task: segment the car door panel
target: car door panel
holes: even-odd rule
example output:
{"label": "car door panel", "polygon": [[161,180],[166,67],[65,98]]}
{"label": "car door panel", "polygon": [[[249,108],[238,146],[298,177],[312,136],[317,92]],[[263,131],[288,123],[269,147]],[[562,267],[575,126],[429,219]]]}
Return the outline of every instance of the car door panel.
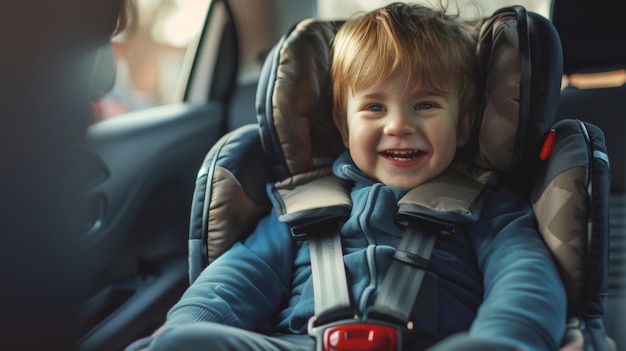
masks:
{"label": "car door panel", "polygon": [[221,103],[214,102],[205,104],[177,103],[125,114],[89,127],[84,151],[89,160],[91,178],[89,183],[86,231],[83,237],[84,245],[95,280],[90,297],[83,310],[81,321],[84,335],[79,345],[79,350],[113,350],[122,348],[140,335],[149,333],[161,323],[167,311],[187,286],[187,241],[190,203],[196,174],[205,154],[221,135],[223,109]]}

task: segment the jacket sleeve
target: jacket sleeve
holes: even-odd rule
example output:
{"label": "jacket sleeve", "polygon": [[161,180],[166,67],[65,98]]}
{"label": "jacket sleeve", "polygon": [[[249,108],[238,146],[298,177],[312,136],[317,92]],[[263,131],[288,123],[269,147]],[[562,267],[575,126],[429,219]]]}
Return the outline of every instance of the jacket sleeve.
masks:
{"label": "jacket sleeve", "polygon": [[277,220],[275,214],[272,213],[261,221],[253,233],[243,242],[238,242],[206,268],[168,313],[165,328],[200,322],[214,322],[251,330],[275,313],[288,294],[295,244],[286,226]]}
{"label": "jacket sleeve", "polygon": [[525,350],[557,350],[564,332],[566,321],[566,296],[561,279],[552,260],[551,254],[538,234],[535,218],[528,202],[506,187],[493,194],[484,205],[480,221],[472,227],[472,240],[477,253],[478,264],[484,275],[484,300],[470,329],[470,335],[503,342],[520,347]]}

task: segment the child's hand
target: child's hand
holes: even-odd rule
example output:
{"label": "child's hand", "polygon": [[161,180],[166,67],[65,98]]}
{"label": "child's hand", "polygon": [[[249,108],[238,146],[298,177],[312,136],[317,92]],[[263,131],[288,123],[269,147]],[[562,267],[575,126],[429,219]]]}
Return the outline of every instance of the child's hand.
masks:
{"label": "child's hand", "polygon": [[[585,351],[584,342],[584,337],[581,330],[577,329],[569,329],[566,333],[566,337],[567,343],[560,348],[559,351]],[[607,336],[607,342],[608,350],[616,351],[616,347],[615,343],[612,339]]]}
{"label": "child's hand", "polygon": [[566,332],[567,336],[566,336],[569,342],[560,348],[559,351],[584,351],[584,337],[582,333],[579,329],[573,329]]}

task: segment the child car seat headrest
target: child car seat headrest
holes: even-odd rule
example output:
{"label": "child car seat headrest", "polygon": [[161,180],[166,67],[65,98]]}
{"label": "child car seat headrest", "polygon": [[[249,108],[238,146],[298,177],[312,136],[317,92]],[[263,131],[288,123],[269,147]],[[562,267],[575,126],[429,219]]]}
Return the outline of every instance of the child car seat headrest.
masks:
{"label": "child car seat headrest", "polygon": [[479,110],[475,127],[479,130],[475,135],[477,139],[476,163],[483,168],[498,170],[507,174],[512,182],[528,192],[529,186],[527,182],[529,171],[536,169],[544,136],[552,125],[560,92],[560,84],[562,73],[562,58],[558,36],[547,19],[533,13],[528,13],[520,6],[501,9],[483,23],[479,36],[478,51],[482,72],[478,77],[483,79],[481,89],[484,93],[483,106]]}
{"label": "child car seat headrest", "polygon": [[293,26],[274,47],[265,62],[259,81],[257,92],[257,114],[264,148],[278,179],[286,179],[292,176],[330,165],[344,148],[341,138],[332,120],[332,100],[330,76],[330,42],[340,24],[336,22],[324,22],[311,19],[306,19]]}
{"label": "child car seat headrest", "polygon": [[[560,88],[562,69],[559,39],[554,30],[542,30],[551,25],[545,18],[533,13],[528,13],[520,5],[499,10],[481,25],[477,50],[481,66],[478,84],[483,97],[467,152],[471,161],[481,168],[504,172],[514,182],[524,185],[524,189],[530,189],[528,171],[534,170],[543,138],[552,123]],[[332,96],[329,72],[330,60],[330,42],[341,23],[308,19],[300,22],[287,32],[270,53],[265,63],[257,92],[257,110],[263,146],[277,178],[284,181],[285,186],[293,186],[307,182],[310,178],[330,173],[330,165],[344,147],[332,120]],[[542,39],[538,40],[538,30],[542,31]]]}

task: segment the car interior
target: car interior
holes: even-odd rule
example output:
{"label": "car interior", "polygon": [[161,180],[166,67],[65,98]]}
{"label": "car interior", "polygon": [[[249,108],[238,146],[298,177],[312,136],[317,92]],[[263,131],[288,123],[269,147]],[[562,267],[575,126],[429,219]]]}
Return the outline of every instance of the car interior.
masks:
{"label": "car interior", "polygon": [[[156,330],[163,323],[166,313],[205,266],[238,236],[230,236],[224,247],[212,247],[207,236],[226,232],[249,233],[256,219],[267,212],[270,205],[263,184],[276,181],[276,171],[285,165],[268,166],[277,159],[268,158],[266,141],[259,131],[274,133],[258,116],[267,116],[268,108],[257,101],[267,98],[269,80],[262,65],[271,61],[272,49],[302,19],[315,18],[321,21],[344,19],[359,6],[358,1],[343,1],[345,14],[322,9],[323,0],[211,0],[193,49],[185,54],[186,79],[180,86],[180,99],[155,106],[130,111],[89,124],[70,127],[86,129],[78,148],[77,159],[85,168],[87,191],[81,188],[79,245],[59,237],[53,246],[49,240],[17,239],[15,247],[42,246],[24,253],[41,259],[32,265],[40,267],[72,249],[81,250],[79,280],[69,273],[61,288],[47,283],[51,294],[65,294],[80,301],[75,346],[80,351],[119,350]],[[596,218],[583,231],[587,235],[580,264],[587,270],[582,296],[588,330],[604,330],[615,342],[618,350],[626,348],[625,322],[626,310],[626,199],[625,150],[620,141],[626,129],[626,78],[626,32],[617,28],[625,5],[607,0],[586,1],[582,0],[552,0],[547,16],[558,35],[558,41],[534,52],[556,52],[554,57],[534,57],[535,62],[556,62],[562,58],[563,79],[558,98],[548,97],[551,88],[539,93],[541,67],[532,67],[534,88],[540,101],[552,101],[550,107],[535,105],[535,110],[554,116],[554,123],[532,125],[529,133],[538,136],[537,144],[531,148],[541,149],[544,134],[552,127],[580,142],[588,135],[605,147],[610,166],[610,183],[592,169],[602,169],[602,147],[586,146],[592,157],[567,161],[586,169],[590,178],[580,193],[588,211],[583,218]],[[80,85],[66,90],[94,101],[114,91],[113,85],[123,67],[116,63],[120,43],[108,42],[66,51],[87,53],[83,59],[94,65],[76,74],[82,78],[62,83]],[[231,205],[237,206],[242,216],[209,228],[208,216],[215,213],[211,199],[224,197],[229,187],[213,187],[216,181],[235,181],[242,186]],[[66,23],[46,21],[63,28],[50,33],[68,35],[67,23],[96,26],[96,21],[91,21],[103,6],[90,9],[79,7],[74,11],[47,11],[70,19]],[[24,252],[6,244],[7,262],[20,262],[29,278],[31,266],[10,255]],[[38,167],[22,171],[34,178],[23,178],[23,188],[35,188]],[[235,155],[237,149],[246,149],[246,157],[256,160],[252,164]],[[43,87],[54,93],[58,75]],[[9,229],[20,228],[25,221],[18,217]],[[23,198],[26,203],[36,204],[35,195]],[[581,129],[574,119],[592,124]],[[22,294],[20,289],[7,291],[7,296]],[[594,349],[602,350],[603,341],[598,339]],[[567,140],[557,140],[557,144],[566,149]],[[94,32],[73,33],[71,39]],[[49,214],[64,213],[65,209],[52,209]],[[48,340],[49,349],[56,349],[53,338]],[[619,80],[606,84],[606,75]],[[41,230],[49,222],[39,218]],[[59,97],[47,92],[35,96]],[[2,197],[14,196],[14,192],[3,192]],[[540,182],[525,186],[543,188]],[[46,50],[53,51],[50,45],[39,44]],[[585,199],[590,191],[598,197]],[[65,269],[65,263],[54,266],[49,267]],[[72,194],[61,194],[60,198],[71,198]],[[25,81],[39,84],[38,78]],[[52,129],[42,122],[41,129]],[[576,327],[585,331],[584,322]],[[493,13],[483,13],[483,20]]]}
{"label": "car interior", "polygon": [[[531,199],[542,234],[560,266],[567,291],[571,328],[565,338],[566,343],[573,329],[584,332],[588,349],[606,349],[606,334],[602,319],[608,279],[609,199],[609,167],[603,132],[595,126],[573,119],[563,119],[552,125],[559,100],[562,56],[558,35],[550,23],[516,8],[504,8],[485,21],[479,37],[479,55],[484,63],[484,96],[482,114],[477,123],[475,141],[476,162],[482,170],[498,170]],[[190,284],[194,281],[206,267],[234,242],[247,236],[261,216],[267,214],[271,205],[265,193],[265,185],[272,182],[282,201],[279,205],[272,200],[280,220],[289,224],[294,238],[305,238],[314,246],[320,231],[328,231],[350,204],[337,194],[343,188],[328,180],[329,168],[327,159],[334,159],[343,148],[330,118],[328,90],[329,42],[339,23],[303,20],[287,32],[270,53],[261,74],[257,95],[258,124],[245,125],[227,134],[208,153],[197,180],[190,227]],[[429,217],[434,215],[446,197],[437,197],[437,205],[428,203],[424,192],[414,198],[400,200],[399,207],[426,207]],[[471,207],[478,195],[466,189],[467,184],[455,179],[445,187],[460,187],[450,197]],[[327,273],[336,271],[332,265],[320,278],[333,295],[342,290],[336,283],[337,278]],[[316,317],[321,317],[328,310],[335,314],[342,308],[332,298]],[[557,135],[552,145],[542,139],[546,134]],[[472,189],[483,189],[479,174]],[[552,154],[537,157],[541,148]],[[563,191],[569,194],[566,199],[554,194]],[[322,252],[316,262],[323,262],[326,257]],[[518,32],[506,32],[503,28],[515,28]],[[460,195],[469,192],[473,197],[467,199]],[[515,84],[509,84],[511,77],[518,77]],[[501,150],[515,150],[512,155]],[[433,189],[442,185],[432,182]],[[492,133],[496,124],[497,136]]]}
{"label": "car interior", "polygon": [[[242,1],[213,1],[209,10],[209,23],[220,22],[219,34],[207,32],[216,29],[207,24],[202,38],[215,40],[199,44],[196,61],[215,48],[219,54],[213,60],[213,69],[193,66],[184,102],[138,112],[127,113],[122,117],[96,123],[88,129],[86,150],[100,182],[95,180],[90,190],[91,229],[85,238],[89,245],[98,245],[97,262],[102,265],[94,293],[84,306],[82,319],[85,333],[78,346],[78,350],[119,349],[138,338],[149,334],[161,324],[165,313],[189,284],[189,277],[199,273],[203,266],[192,262],[210,262],[203,254],[207,241],[205,237],[192,237],[207,230],[207,208],[196,204],[210,198],[209,183],[215,169],[204,155],[217,142],[221,153],[235,152],[230,146],[216,141],[226,132],[254,129],[260,108],[254,101],[263,97],[256,84],[264,77],[241,82],[237,77],[241,75],[239,64],[245,61],[247,35],[256,30],[247,21],[258,9],[246,9]],[[623,173],[619,178],[619,155],[609,132],[616,128],[593,118],[608,115],[568,110],[567,98],[570,87],[565,87],[558,105],[558,119],[577,118],[599,124],[607,135],[612,180],[611,195],[611,267],[619,265],[621,228],[615,226],[623,216],[623,207],[615,207],[620,202],[613,192],[623,190]],[[266,44],[253,54],[258,64],[262,63],[270,48],[299,19],[313,16],[314,3],[296,4],[275,2],[274,6],[290,16],[278,15],[279,25],[272,26],[256,18],[256,25],[267,25],[272,33],[265,33],[260,40]],[[616,332],[624,297],[619,268],[611,268],[607,305],[611,307],[604,310],[607,333],[621,345],[620,335]],[[268,202],[264,192],[253,193],[251,205],[239,211],[246,215],[235,222],[240,225],[265,213]],[[242,184],[253,181],[264,184],[273,174],[244,163],[236,173],[253,170],[250,176],[239,180]],[[567,38],[567,28],[559,26],[557,14],[560,9],[575,10],[572,1],[562,7],[555,0],[553,11],[556,29],[561,38]],[[568,64],[575,53],[568,51],[568,41],[562,39],[565,74],[576,72]],[[266,160],[258,147],[252,147],[256,159]],[[596,277],[602,294],[602,271]],[[247,224],[237,230],[249,231],[253,224]],[[625,59],[618,57],[612,63],[613,68]],[[574,97],[572,101],[588,101]],[[134,150],[125,154],[120,150]],[[596,111],[589,102],[586,106]],[[569,13],[562,18],[572,18]]]}

